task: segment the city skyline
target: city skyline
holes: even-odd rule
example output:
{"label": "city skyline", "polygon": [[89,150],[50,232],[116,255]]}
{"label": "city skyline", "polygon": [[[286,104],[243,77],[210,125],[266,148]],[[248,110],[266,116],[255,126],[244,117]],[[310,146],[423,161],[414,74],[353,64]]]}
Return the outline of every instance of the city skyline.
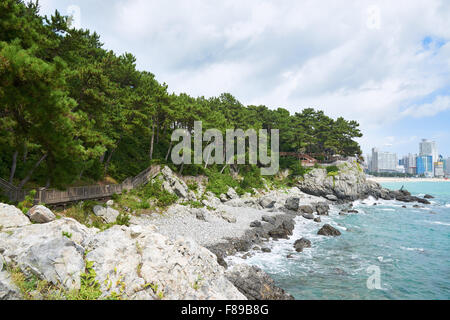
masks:
{"label": "city skyline", "polygon": [[[395,152],[395,150],[392,150],[392,145],[391,148],[385,148],[385,149],[374,146],[372,147],[370,152],[363,153],[363,155],[368,156],[366,155],[371,154],[373,149],[378,149],[379,152],[385,152],[397,154],[398,158],[399,159],[406,156],[410,154],[412,155],[416,155],[416,156],[421,154],[420,147],[420,143],[424,140],[426,140],[430,142],[434,142],[436,144],[436,148],[437,156],[438,157],[442,156],[443,160],[450,157],[450,153],[448,154],[444,154],[439,151],[439,144],[434,140],[429,139],[425,138],[422,138],[416,142],[416,151],[410,150],[405,153],[401,152]],[[438,159],[433,159],[434,162]]]}
{"label": "city skyline", "polygon": [[375,147],[372,149],[371,153],[367,153],[365,157],[365,164],[366,168],[369,172],[388,173],[406,173],[404,174],[432,177],[439,177],[450,176],[450,157],[439,153],[438,146],[436,142],[430,139],[422,138],[418,144],[417,152],[408,152],[408,154],[399,155],[398,153],[381,150]]}

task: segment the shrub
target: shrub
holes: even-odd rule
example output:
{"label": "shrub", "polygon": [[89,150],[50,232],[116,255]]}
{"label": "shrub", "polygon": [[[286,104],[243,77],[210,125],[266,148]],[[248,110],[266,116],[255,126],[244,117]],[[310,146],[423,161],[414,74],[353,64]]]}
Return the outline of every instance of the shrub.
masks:
{"label": "shrub", "polygon": [[27,214],[30,208],[33,207],[34,203],[34,199],[36,195],[36,190],[31,190],[28,195],[26,195],[24,200],[22,202],[18,203],[18,205],[17,207],[25,214]]}
{"label": "shrub", "polygon": [[295,164],[290,167],[291,171],[291,175],[294,176],[303,176],[311,170],[312,169],[303,167],[300,161],[297,161]]}
{"label": "shrub", "polygon": [[241,181],[240,186],[244,192],[247,191],[251,193],[253,193],[253,188],[263,188],[264,186],[263,180],[262,180],[259,167],[254,166],[250,166],[245,172],[243,176],[243,180]]}
{"label": "shrub", "polygon": [[137,195],[143,198],[157,198],[163,192],[162,189],[162,185],[161,181],[156,179],[156,180],[151,182],[140,188],[136,190]]}
{"label": "shrub", "polygon": [[209,180],[208,178],[208,183],[205,191],[209,191],[213,193],[217,196],[219,196],[222,194],[226,193],[230,187],[236,188],[239,186],[239,182],[236,180],[230,175],[226,173],[222,174],[218,172],[208,171],[207,173]]}
{"label": "shrub", "polygon": [[158,198],[158,206],[162,207],[166,207],[171,205],[175,203],[177,201],[178,197],[175,195],[168,192],[164,190],[164,192],[163,190]]}
{"label": "shrub", "polygon": [[199,201],[189,200],[191,201],[186,201],[182,203],[182,205],[189,206],[191,206],[193,208],[203,208],[204,206],[205,205],[201,202]]}
{"label": "shrub", "polygon": [[92,211],[93,213],[93,208],[99,204],[95,201],[91,200],[87,200],[87,201],[82,202],[82,209],[86,215],[89,215]]}
{"label": "shrub", "polygon": [[147,201],[143,201],[139,203],[138,202],[137,208],[139,209],[143,209],[145,210],[150,208],[151,206],[149,202]]}
{"label": "shrub", "polygon": [[130,223],[130,218],[131,218],[129,214],[124,213],[120,213],[116,220],[116,225],[121,225],[129,227]]}
{"label": "shrub", "polygon": [[198,186],[199,187],[197,182],[196,181],[192,181],[194,182],[187,183],[188,188],[191,192],[192,191],[196,192],[198,190]]}
{"label": "shrub", "polygon": [[326,168],[327,172],[328,173],[335,172],[339,172],[339,168],[336,166],[329,166]]}
{"label": "shrub", "polygon": [[119,200],[119,195],[115,193],[111,196],[111,199],[115,201]]}
{"label": "shrub", "polygon": [[99,299],[102,293],[100,287],[100,283],[96,279],[96,273],[93,267],[94,262],[86,260],[85,272],[80,276],[81,280],[81,285],[80,290],[74,290],[66,294],[68,300],[95,300]]}

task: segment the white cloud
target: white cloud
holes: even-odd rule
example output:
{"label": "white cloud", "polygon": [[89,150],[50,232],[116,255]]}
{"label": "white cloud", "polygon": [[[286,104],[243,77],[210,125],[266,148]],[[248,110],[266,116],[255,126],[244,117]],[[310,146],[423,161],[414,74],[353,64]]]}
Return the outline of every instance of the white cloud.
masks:
{"label": "white cloud", "polygon": [[416,117],[414,118],[428,117],[433,116],[443,111],[450,110],[450,96],[437,96],[433,102],[419,105],[415,105],[408,108],[402,112],[402,115]]}
{"label": "white cloud", "polygon": [[[76,4],[82,8],[83,22],[88,27],[99,31],[106,46],[119,52],[128,51],[137,55],[139,68],[153,72],[160,81],[167,82],[172,90],[198,95],[213,96],[226,91],[232,93],[244,104],[264,104],[270,107],[283,107],[295,112],[304,107],[317,107],[332,115],[358,120],[368,136],[363,139],[365,143],[374,145],[386,125],[408,116],[431,116],[448,109],[450,97],[443,94],[430,103],[421,104],[425,97],[450,86],[450,2],[446,0],[415,1],[359,0],[340,2],[336,1],[256,0],[243,1],[239,0],[220,1],[198,0],[185,1],[123,0],[96,2],[96,11],[91,1],[79,0]],[[54,5],[67,7],[70,1],[41,0],[47,10]],[[426,36],[433,40],[427,50],[421,45]]]}

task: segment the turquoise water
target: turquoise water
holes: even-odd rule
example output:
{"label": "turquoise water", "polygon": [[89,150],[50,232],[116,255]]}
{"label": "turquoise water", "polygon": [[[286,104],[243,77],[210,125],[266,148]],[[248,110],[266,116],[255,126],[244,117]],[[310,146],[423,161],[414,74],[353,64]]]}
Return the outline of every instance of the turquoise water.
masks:
{"label": "turquoise water", "polygon": [[[342,231],[342,236],[334,238],[323,237],[316,235],[319,225],[299,217],[293,237],[289,240],[284,240],[272,243],[273,251],[268,254],[257,254],[247,261],[259,266],[273,277],[277,284],[299,299],[450,299],[450,182],[413,182],[411,183],[390,183],[383,186],[392,189],[399,189],[402,185],[414,195],[430,194],[436,197],[431,204],[421,208],[412,208],[412,204],[406,204],[407,208],[402,208],[405,203],[393,201],[376,201],[372,199],[354,202],[354,206],[361,213],[344,216],[338,216],[339,208],[333,208],[330,216],[322,219],[322,223],[329,223]],[[293,242],[302,237],[310,238],[313,247],[301,253],[295,253],[293,259],[288,259],[287,255],[293,252]],[[374,275],[373,270],[379,270],[380,288],[369,289],[367,283],[369,277]]]}

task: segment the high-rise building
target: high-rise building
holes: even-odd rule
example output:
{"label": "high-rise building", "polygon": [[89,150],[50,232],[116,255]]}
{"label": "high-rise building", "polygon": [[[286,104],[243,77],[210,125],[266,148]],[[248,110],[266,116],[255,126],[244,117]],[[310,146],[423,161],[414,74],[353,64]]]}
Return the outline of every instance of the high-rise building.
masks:
{"label": "high-rise building", "polygon": [[414,175],[416,174],[416,161],[417,155],[415,154],[411,154],[411,153],[409,154],[403,158],[403,161],[402,161],[405,167],[405,172],[409,174]]}
{"label": "high-rise building", "polygon": [[433,162],[433,163],[438,161],[438,153],[435,141],[431,141],[423,138],[419,145],[420,153],[419,155],[422,156],[428,156],[428,155],[432,156]]}
{"label": "high-rise building", "polygon": [[373,148],[372,151],[372,159],[371,164],[372,172],[396,172],[397,170],[398,162],[397,158],[397,154],[393,153],[385,152],[380,152],[377,148]]}
{"label": "high-rise building", "polygon": [[445,160],[444,161],[444,168],[445,174],[446,176],[450,176],[450,157]]}
{"label": "high-rise building", "polygon": [[367,154],[365,158],[364,165],[364,167],[368,172],[372,172],[372,158],[371,154]]}
{"label": "high-rise building", "polygon": [[430,155],[421,155],[416,158],[416,167],[417,175],[424,175],[428,177],[432,177],[433,175],[433,165],[432,156]]}
{"label": "high-rise building", "polygon": [[438,178],[443,178],[445,176],[444,167],[444,163],[440,161],[434,163],[434,176]]}

